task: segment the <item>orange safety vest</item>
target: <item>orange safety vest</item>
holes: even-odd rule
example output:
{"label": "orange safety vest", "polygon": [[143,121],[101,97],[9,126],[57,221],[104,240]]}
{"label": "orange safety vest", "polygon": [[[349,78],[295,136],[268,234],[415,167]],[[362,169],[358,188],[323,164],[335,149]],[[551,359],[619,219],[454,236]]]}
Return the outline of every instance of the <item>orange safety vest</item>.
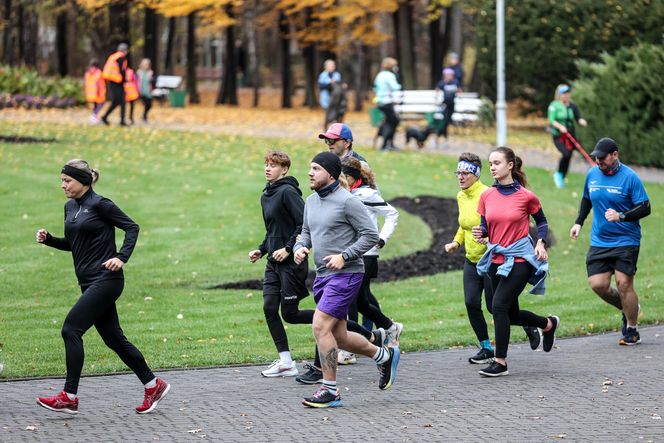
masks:
{"label": "orange safety vest", "polygon": [[[104,79],[112,82],[121,84],[123,81],[122,73],[118,64],[118,59],[125,56],[125,52],[117,51],[110,55],[107,60],[104,66],[102,75]],[[127,62],[126,57],[123,63],[123,68],[126,69],[127,67]]]}
{"label": "orange safety vest", "polygon": [[85,89],[86,101],[90,103],[104,103],[106,100],[106,85],[102,78],[102,71],[98,68],[92,66],[85,74]]}
{"label": "orange safety vest", "polygon": [[134,70],[128,67],[125,72],[126,81],[124,83],[125,101],[128,102],[134,101],[138,99],[139,95],[136,76]]}

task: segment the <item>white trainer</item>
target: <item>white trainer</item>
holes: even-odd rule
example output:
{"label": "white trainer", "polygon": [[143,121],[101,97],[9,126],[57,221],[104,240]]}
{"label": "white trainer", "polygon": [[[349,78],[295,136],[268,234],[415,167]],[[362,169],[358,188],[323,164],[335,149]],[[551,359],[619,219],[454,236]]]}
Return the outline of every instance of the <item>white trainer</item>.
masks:
{"label": "white trainer", "polygon": [[403,330],[403,324],[397,322],[393,322],[395,329],[394,331],[386,330],[387,335],[388,347],[399,347],[399,342],[400,336]]}
{"label": "white trainer", "polygon": [[342,365],[346,365],[353,364],[357,363],[357,360],[354,354],[347,351],[341,350],[338,353],[338,364]]}
{"label": "white trainer", "polygon": [[283,364],[280,360],[275,360],[267,369],[261,372],[262,376],[267,377],[284,377],[297,376],[299,373],[297,368],[295,362],[290,365]]}

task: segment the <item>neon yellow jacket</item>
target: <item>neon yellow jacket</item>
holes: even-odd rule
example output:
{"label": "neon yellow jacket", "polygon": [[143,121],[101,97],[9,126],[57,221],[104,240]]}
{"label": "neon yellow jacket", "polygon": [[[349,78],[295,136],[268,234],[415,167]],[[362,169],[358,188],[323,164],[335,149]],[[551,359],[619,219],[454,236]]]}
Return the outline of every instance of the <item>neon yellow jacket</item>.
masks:
{"label": "neon yellow jacket", "polygon": [[486,250],[486,246],[475,241],[471,231],[472,227],[480,224],[480,216],[477,211],[480,196],[488,187],[479,180],[468,188],[460,191],[457,195],[457,199],[459,210],[459,215],[458,219],[459,227],[454,239],[459,245],[465,245],[466,254],[466,258],[473,263],[477,263]]}

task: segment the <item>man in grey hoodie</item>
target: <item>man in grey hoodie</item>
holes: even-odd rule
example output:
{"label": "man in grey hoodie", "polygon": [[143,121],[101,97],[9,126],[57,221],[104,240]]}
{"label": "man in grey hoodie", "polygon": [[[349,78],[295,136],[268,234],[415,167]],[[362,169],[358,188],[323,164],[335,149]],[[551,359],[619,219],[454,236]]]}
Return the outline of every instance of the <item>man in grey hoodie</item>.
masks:
{"label": "man in grey hoodie", "polygon": [[302,263],[313,247],[316,276],[313,286],[314,298],[317,303],[312,326],[321,357],[324,379],[320,388],[313,396],[302,400],[305,406],[321,408],[342,406],[336,379],[338,349],[343,349],[373,358],[377,363],[380,375],[379,386],[381,390],[389,389],[395,380],[400,353],[398,347],[391,348],[377,347],[359,334],[347,331],[346,320],[349,306],[357,296],[363,279],[364,267],[362,256],[379,242],[377,230],[362,202],[341,186],[338,180],[341,170],[341,162],[336,155],[328,151],[320,153],[313,158],[308,176],[312,190],[317,191],[306,199],[301,237],[293,248],[295,263]]}

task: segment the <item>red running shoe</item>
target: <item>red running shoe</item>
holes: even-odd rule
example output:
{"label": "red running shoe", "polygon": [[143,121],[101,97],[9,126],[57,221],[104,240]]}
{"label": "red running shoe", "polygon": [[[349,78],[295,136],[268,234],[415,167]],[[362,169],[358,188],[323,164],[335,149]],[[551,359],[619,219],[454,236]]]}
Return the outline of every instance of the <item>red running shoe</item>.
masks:
{"label": "red running shoe", "polygon": [[62,412],[70,414],[78,414],[78,397],[71,401],[65,391],[63,391],[56,395],[51,397],[40,397],[36,400],[38,405],[55,412]]}
{"label": "red running shoe", "polygon": [[151,388],[145,388],[145,397],[143,402],[140,406],[136,407],[136,412],[140,414],[146,414],[152,411],[156,408],[158,404],[166,395],[170,389],[170,385],[159,378],[157,378],[157,383],[155,387]]}

